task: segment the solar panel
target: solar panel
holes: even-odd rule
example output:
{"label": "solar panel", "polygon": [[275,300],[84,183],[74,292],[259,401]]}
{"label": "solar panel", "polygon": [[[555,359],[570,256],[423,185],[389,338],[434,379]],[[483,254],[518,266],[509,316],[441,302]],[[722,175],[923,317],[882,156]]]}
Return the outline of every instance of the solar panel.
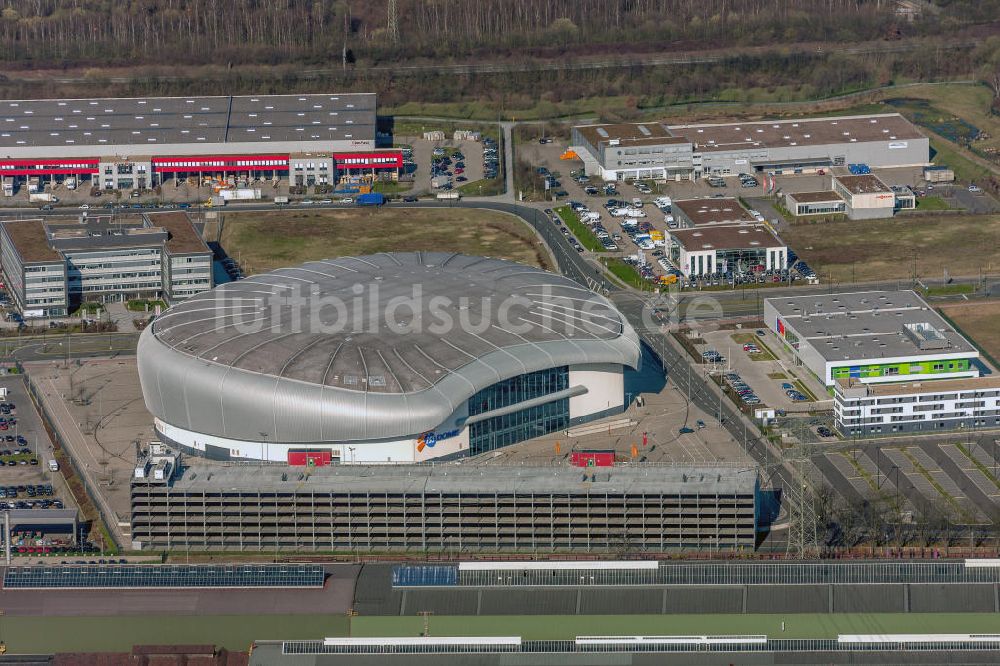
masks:
{"label": "solar panel", "polygon": [[48,589],[59,588],[92,589],[127,588],[161,589],[178,588],[311,588],[323,586],[325,575],[322,565],[302,564],[274,565],[270,564],[198,565],[99,564],[95,565],[45,565],[7,568],[4,574],[4,589]]}
{"label": "solar panel", "polygon": [[393,586],[429,586],[458,585],[458,569],[453,565],[403,565],[393,568],[392,581]]}
{"label": "solar panel", "polygon": [[[890,561],[790,563],[755,562],[694,563],[616,562],[581,563],[561,562],[482,562],[453,565],[400,565],[393,570],[393,587],[441,586],[504,587],[519,586],[590,586],[669,585],[785,585],[934,583],[941,584],[1000,583],[1000,559],[993,566],[969,565],[961,561],[941,562],[894,562]],[[630,564],[634,568],[618,568]]]}

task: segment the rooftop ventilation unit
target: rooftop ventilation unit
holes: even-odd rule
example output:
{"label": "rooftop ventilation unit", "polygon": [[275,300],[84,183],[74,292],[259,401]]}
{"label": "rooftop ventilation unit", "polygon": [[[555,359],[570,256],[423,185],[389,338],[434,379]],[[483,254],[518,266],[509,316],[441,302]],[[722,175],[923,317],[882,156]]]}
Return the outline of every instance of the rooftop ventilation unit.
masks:
{"label": "rooftop ventilation unit", "polygon": [[949,348],[952,345],[945,335],[929,323],[923,322],[904,324],[902,332],[921,350],[929,350]]}

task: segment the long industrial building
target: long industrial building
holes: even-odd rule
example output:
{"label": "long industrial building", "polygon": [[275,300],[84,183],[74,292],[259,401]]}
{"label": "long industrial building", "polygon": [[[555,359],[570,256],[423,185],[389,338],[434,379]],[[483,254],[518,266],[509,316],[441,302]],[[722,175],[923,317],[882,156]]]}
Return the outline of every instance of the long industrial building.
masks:
{"label": "long industrial building", "polygon": [[4,278],[15,305],[24,317],[62,317],[84,302],[109,302],[143,298],[181,300],[212,288],[212,253],[185,212],[160,212],[131,217],[81,216],[78,221],[29,219],[0,222],[0,254]]}
{"label": "long industrial building", "polygon": [[979,377],[978,350],[912,290],[842,293],[766,298],[763,309],[765,323],[804,366],[831,390],[840,378],[867,384]]}
{"label": "long industrial building", "polygon": [[755,549],[759,480],[756,469],[741,466],[671,467],[616,467],[585,471],[571,467],[443,465],[362,466],[343,465],[312,468],[308,474],[291,471],[285,466],[251,465],[182,468],[178,475],[137,472],[131,486],[131,530],[134,549],[172,549],[272,551],[276,549],[300,551],[521,552],[581,551],[585,552],[697,550],[737,552]]}
{"label": "long industrial building", "polygon": [[372,93],[341,94],[14,100],[0,101],[0,173],[6,194],[25,186],[39,192],[48,184],[71,178],[81,185],[102,190],[151,189],[173,179],[196,177],[286,179],[293,185],[333,184],[341,176],[397,174],[403,163],[401,151],[376,150],[376,97]]}
{"label": "long industrial building", "polygon": [[807,173],[857,163],[878,167],[924,166],[930,162],[928,138],[899,113],[874,115],[786,120],[768,120],[709,124],[665,125],[658,122],[586,125],[572,128],[571,148],[584,162],[587,175],[600,177],[607,182],[640,179],[676,180],[759,172],[779,174]]}
{"label": "long industrial building", "polygon": [[142,333],[137,351],[142,392],[162,442],[213,459],[290,461],[309,454],[314,463],[403,463],[480,454],[621,411],[625,405],[624,371],[639,367],[641,353],[637,334],[611,302],[565,277],[509,261],[445,253],[414,252],[338,258],[281,269],[217,287],[170,308]]}

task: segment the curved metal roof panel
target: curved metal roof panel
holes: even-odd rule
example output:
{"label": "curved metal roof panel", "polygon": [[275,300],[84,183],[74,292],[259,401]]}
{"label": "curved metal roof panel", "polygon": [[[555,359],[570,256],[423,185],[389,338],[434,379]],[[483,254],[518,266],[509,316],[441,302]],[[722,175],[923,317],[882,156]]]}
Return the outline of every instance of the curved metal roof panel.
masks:
{"label": "curved metal roof panel", "polygon": [[340,258],[275,271],[218,287],[169,309],[142,334],[139,347],[139,371],[146,403],[152,413],[168,423],[197,432],[236,439],[293,442],[343,441],[405,437],[437,427],[476,391],[510,377],[551,367],[587,363],[611,363],[637,367],[640,355],[638,338],[625,319],[608,300],[561,276],[503,260],[444,253],[415,252]]}

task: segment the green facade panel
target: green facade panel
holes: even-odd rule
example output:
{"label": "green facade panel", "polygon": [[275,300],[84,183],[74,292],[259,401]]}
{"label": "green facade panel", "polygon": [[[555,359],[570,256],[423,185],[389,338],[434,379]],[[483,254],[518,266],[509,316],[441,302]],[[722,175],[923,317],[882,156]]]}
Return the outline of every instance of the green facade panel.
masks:
{"label": "green facade panel", "polygon": [[953,359],[949,360],[938,360],[883,364],[869,364],[853,366],[837,366],[832,369],[832,379],[853,377],[862,378],[871,378],[887,376],[899,376],[903,378],[910,375],[927,375],[938,374],[945,375],[970,371],[971,359]]}

